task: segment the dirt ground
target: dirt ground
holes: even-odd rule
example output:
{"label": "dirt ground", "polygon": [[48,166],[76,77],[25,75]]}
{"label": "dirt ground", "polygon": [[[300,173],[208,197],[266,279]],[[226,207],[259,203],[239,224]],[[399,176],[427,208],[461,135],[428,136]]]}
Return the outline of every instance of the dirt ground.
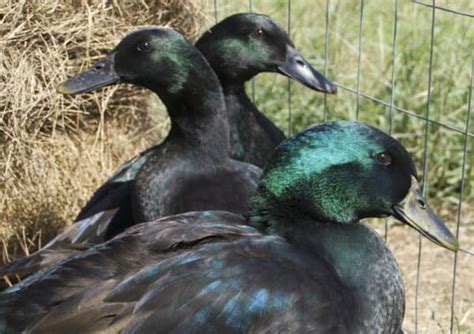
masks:
{"label": "dirt ground", "polygon": [[[418,311],[418,333],[450,333],[452,287],[453,281],[454,253],[439,247],[423,237],[421,242],[422,248],[419,276]],[[404,325],[405,331],[409,333],[415,332],[416,305],[416,288],[419,240],[418,233],[408,226],[395,224],[389,219],[388,226],[388,244],[399,264],[405,285],[406,301],[406,309]],[[474,256],[459,251],[457,261],[454,312],[454,333],[474,333]],[[474,209],[466,207],[464,211],[462,223],[459,232],[459,239],[462,249],[474,250]],[[457,217],[457,213],[442,212],[441,215],[452,231],[455,231],[455,224]],[[370,223],[380,234],[384,236],[384,224],[379,221]]]}

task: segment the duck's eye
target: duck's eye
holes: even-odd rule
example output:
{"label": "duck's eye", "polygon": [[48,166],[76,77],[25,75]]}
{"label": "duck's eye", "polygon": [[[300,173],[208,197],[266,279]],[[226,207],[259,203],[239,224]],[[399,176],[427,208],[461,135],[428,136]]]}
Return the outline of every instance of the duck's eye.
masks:
{"label": "duck's eye", "polygon": [[263,37],[265,34],[265,32],[263,28],[258,28],[255,33],[256,36],[259,37]]}
{"label": "duck's eye", "polygon": [[142,42],[137,45],[137,50],[140,52],[149,52],[147,51],[151,50],[151,46],[149,42]]}
{"label": "duck's eye", "polygon": [[392,161],[391,155],[386,152],[380,152],[382,153],[375,154],[373,157],[375,161],[379,164],[384,166],[388,166],[391,165]]}

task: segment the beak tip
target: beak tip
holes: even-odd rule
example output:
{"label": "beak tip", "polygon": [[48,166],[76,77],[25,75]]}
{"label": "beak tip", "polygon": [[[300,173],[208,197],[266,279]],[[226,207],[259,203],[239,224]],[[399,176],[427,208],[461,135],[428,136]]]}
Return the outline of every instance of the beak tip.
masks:
{"label": "beak tip", "polygon": [[459,250],[460,246],[459,242],[453,235],[453,238],[451,242],[450,243],[450,250],[455,251],[453,252],[457,252]]}
{"label": "beak tip", "polygon": [[61,84],[56,87],[56,89],[57,93],[65,95],[68,95],[73,93],[74,92],[63,85],[65,84]]}
{"label": "beak tip", "polygon": [[330,94],[332,95],[337,94],[337,86],[332,83],[325,83],[324,85],[320,85],[312,86],[312,88],[316,90],[325,94]]}

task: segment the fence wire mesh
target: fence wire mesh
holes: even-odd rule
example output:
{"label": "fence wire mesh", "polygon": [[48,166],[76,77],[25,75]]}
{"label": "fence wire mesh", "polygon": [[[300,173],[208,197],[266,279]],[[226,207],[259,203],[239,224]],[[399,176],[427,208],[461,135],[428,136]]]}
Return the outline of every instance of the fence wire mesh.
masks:
{"label": "fence wire mesh", "polygon": [[[323,69],[323,73],[337,84],[339,89],[337,98],[327,96],[315,97],[288,79],[285,89],[286,101],[275,83],[280,79],[269,75],[252,80],[250,87],[252,99],[261,110],[274,119],[289,135],[319,121],[343,118],[363,121],[383,128],[409,146],[422,172],[423,192],[441,206],[438,196],[446,197],[452,204],[446,215],[457,237],[461,238],[461,226],[467,227],[466,237],[474,234],[474,223],[469,203],[473,203],[472,188],[473,161],[472,148],[474,133],[471,127],[471,111],[474,69],[474,36],[472,26],[474,15],[474,3],[470,0],[427,2],[413,0],[409,2],[364,0],[343,1],[333,0],[252,0],[244,1],[214,0],[212,4],[215,21],[237,12],[258,12],[270,15],[286,27],[290,36],[312,62]],[[468,265],[461,275],[458,269],[461,254],[447,255],[452,263],[452,277],[442,288],[449,286],[448,300],[437,299],[435,303],[444,303],[443,315],[436,314],[431,305],[431,315],[420,317],[426,306],[420,300],[427,289],[422,289],[428,283],[421,281],[425,271],[422,262],[425,249],[431,246],[418,235],[416,253],[411,255],[411,263],[415,262],[415,276],[403,277],[409,293],[414,286],[414,293],[407,294],[407,310],[413,309],[410,322],[404,321],[408,331],[423,332],[469,332],[474,329],[474,273],[472,257],[463,256],[463,266]],[[363,34],[373,29],[374,23],[378,24],[377,31],[380,46],[384,79],[374,78],[367,69],[376,71],[366,54],[374,50],[374,34]],[[337,53],[343,44],[357,57],[348,67],[339,58]],[[422,37],[429,37],[428,43],[420,47],[416,33],[405,32],[400,40],[401,28],[416,30],[415,26],[420,27]],[[437,180],[439,174],[451,178],[455,172],[459,174],[448,191],[441,191],[443,182]],[[450,146],[440,150],[454,151],[439,157],[440,146],[451,140],[457,143],[455,150]],[[455,36],[446,32],[451,27],[458,29],[453,48],[444,46]],[[386,221],[381,232],[387,242],[390,222]],[[431,275],[449,276],[448,267]],[[389,43],[384,40],[387,26],[391,27]],[[456,104],[445,103],[453,93],[456,97]],[[457,285],[460,281],[467,282],[459,293]],[[420,318],[433,322],[430,326],[420,323]],[[440,72],[448,70],[457,73],[443,76]],[[407,86],[415,90],[407,99]],[[472,247],[467,237],[459,241]],[[382,93],[373,88],[378,85],[383,85]],[[350,28],[358,32],[350,39]],[[455,86],[446,88],[454,80],[459,80]],[[434,174],[433,169],[443,169],[443,173]],[[438,263],[430,257],[431,267]],[[409,15],[415,17],[410,27]],[[419,57],[416,64],[410,57]],[[349,117],[340,110],[349,110]],[[340,19],[345,7],[348,12]],[[423,73],[415,70],[423,66]],[[451,67],[443,67],[446,61]],[[363,85],[364,80],[373,82]],[[425,80],[426,86],[418,83]],[[449,108],[453,106],[458,108],[453,111]],[[428,53],[420,56],[416,52]],[[332,99],[343,102],[333,103]],[[399,239],[398,245],[405,243]],[[461,56],[457,51],[462,48]],[[342,29],[347,24],[349,29]]]}

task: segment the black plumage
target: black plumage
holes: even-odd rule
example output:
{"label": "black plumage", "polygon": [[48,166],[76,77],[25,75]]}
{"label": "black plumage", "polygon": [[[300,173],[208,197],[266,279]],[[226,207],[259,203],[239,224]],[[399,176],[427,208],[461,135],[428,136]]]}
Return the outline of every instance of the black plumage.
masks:
{"label": "black plumage", "polygon": [[381,238],[367,226],[359,223],[362,218],[392,215],[422,232],[436,243],[452,250],[458,250],[457,241],[434,214],[421,197],[413,163],[407,152],[397,141],[378,130],[360,123],[332,122],[311,128],[283,142],[276,150],[264,172],[252,204],[252,213],[249,218],[223,211],[190,212],[134,226],[105,243],[97,245],[43,269],[0,295],[0,331],[5,334],[25,331],[31,333],[76,332],[131,333],[165,332],[170,333],[251,333],[270,332],[333,333],[401,333],[404,309],[404,291],[397,263]]}

